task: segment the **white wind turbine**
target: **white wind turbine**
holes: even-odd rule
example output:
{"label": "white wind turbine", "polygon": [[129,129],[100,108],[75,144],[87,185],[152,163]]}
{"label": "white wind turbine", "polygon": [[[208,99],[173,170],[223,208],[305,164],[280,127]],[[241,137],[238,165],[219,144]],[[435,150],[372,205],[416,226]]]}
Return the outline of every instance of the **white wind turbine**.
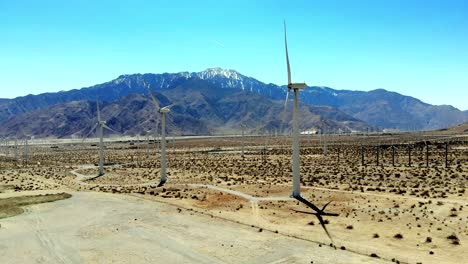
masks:
{"label": "white wind turbine", "polygon": [[146,153],[147,159],[149,158],[150,148],[150,134],[148,134],[152,131],[146,131]]}
{"label": "white wind turbine", "polygon": [[0,140],[0,153],[4,153],[5,149],[4,151],[4,140],[2,137]]}
{"label": "white wind turbine", "polygon": [[161,175],[160,182],[157,187],[160,187],[164,185],[167,180],[166,171],[166,132],[165,128],[166,124],[166,114],[170,112],[170,108],[174,106],[174,104],[169,105],[162,108],[160,108],[159,104],[155,97],[151,91],[149,84],[144,80],[143,79],[144,85],[147,89],[155,106],[157,111],[161,114]]}
{"label": "white wind turbine", "polygon": [[328,154],[327,141],[327,133],[329,124],[326,120],[322,120],[322,128],[321,130],[323,138],[323,154],[326,156]]}
{"label": "white wind turbine", "polygon": [[6,156],[8,159],[10,154],[9,151],[9,138],[7,138],[6,141]]}
{"label": "white wind turbine", "polygon": [[244,137],[244,131],[246,127],[242,122],[240,126],[242,131],[242,132],[241,136],[242,134],[242,145],[241,156],[243,160],[245,158],[244,153],[245,138]]}
{"label": "white wind turbine", "polygon": [[296,211],[298,212],[317,215],[316,216],[330,239],[331,237],[326,227],[322,216],[336,216],[339,214],[330,213],[326,213],[325,210],[327,206],[330,202],[325,204],[322,209],[319,208],[301,196],[300,191],[300,162],[299,139],[299,122],[298,118],[299,90],[307,87],[306,83],[292,83],[291,76],[291,71],[288,53],[287,40],[286,28],[286,24],[284,21],[284,32],[285,40],[286,60],[287,65],[288,85],[287,83],[288,90],[286,95],[285,108],[286,108],[288,101],[291,88],[294,92],[294,98],[293,121],[293,152],[292,156],[293,162],[292,171],[293,169],[293,180],[292,197],[303,203],[316,212],[312,212]]}
{"label": "white wind turbine", "polygon": [[97,122],[94,127],[90,130],[90,133],[82,140],[84,141],[93,130],[97,127],[98,127],[99,144],[99,175],[97,176],[102,176],[105,174],[104,169],[104,148],[103,139],[104,129],[107,129],[115,133],[119,133],[107,126],[106,121],[102,120],[100,112],[99,103],[100,102],[96,101],[97,111]]}
{"label": "white wind turbine", "polygon": [[18,140],[19,139],[15,138],[14,146],[14,150],[15,160],[17,162],[19,158],[18,157]]}
{"label": "white wind turbine", "polygon": [[298,107],[299,89],[304,89],[307,87],[306,83],[292,83],[291,78],[291,72],[287,45],[286,24],[284,21],[285,41],[286,59],[287,67],[288,81],[287,88],[288,88],[286,96],[285,105],[286,109],[289,97],[289,94],[292,88],[294,92],[294,98],[293,121],[293,156],[292,154],[293,162],[293,168],[292,166],[293,174],[293,186],[292,197],[300,197],[300,170],[299,135]]}
{"label": "white wind turbine", "polygon": [[24,142],[24,152],[23,154],[24,158],[24,162],[27,164],[29,161],[29,150],[28,139],[26,138]]}

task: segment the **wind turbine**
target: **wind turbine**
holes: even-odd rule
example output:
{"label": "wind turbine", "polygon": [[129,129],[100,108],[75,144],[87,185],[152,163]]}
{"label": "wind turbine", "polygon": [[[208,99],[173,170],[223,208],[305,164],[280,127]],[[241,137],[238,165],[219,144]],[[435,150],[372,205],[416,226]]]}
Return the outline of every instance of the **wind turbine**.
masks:
{"label": "wind turbine", "polygon": [[0,153],[3,153],[4,151],[4,140],[2,137],[0,140]]}
{"label": "wind turbine", "polygon": [[325,120],[322,120],[322,125],[323,143],[323,154],[326,156],[328,154],[327,141],[327,136],[329,123]]}
{"label": "wind turbine", "polygon": [[6,157],[9,158],[9,138],[7,138],[6,141]]}
{"label": "wind turbine", "polygon": [[165,128],[166,124],[166,114],[170,112],[170,108],[174,106],[174,104],[169,105],[162,108],[160,108],[159,104],[155,97],[151,91],[149,84],[144,80],[143,79],[144,85],[147,89],[155,106],[157,111],[161,114],[161,126],[162,124],[161,131],[161,177],[160,182],[157,187],[160,187],[164,185],[167,180],[166,171],[166,132]]}
{"label": "wind turbine", "polygon": [[242,122],[240,126],[241,127],[242,133],[242,147],[241,156],[243,160],[245,158],[244,153],[245,138],[244,137],[244,131],[246,127]]}
{"label": "wind turbine", "polygon": [[104,151],[103,143],[103,139],[104,127],[106,127],[106,121],[101,120],[101,118],[99,106],[99,102],[96,103],[97,107],[98,123],[97,123],[99,126],[99,138],[100,136],[99,143],[99,176],[105,175],[104,174],[104,167],[103,169],[104,161],[104,155],[103,151]]}
{"label": "wind turbine", "polygon": [[295,211],[298,212],[316,215],[321,225],[324,229],[329,238],[332,239],[326,227],[322,216],[338,216],[338,214],[332,213],[326,213],[325,210],[330,202],[325,204],[322,209],[319,208],[315,205],[301,196],[300,191],[300,162],[299,139],[299,122],[298,118],[299,90],[307,87],[306,83],[292,83],[291,76],[291,71],[288,53],[287,42],[286,26],[286,22],[284,20],[284,30],[287,71],[288,79],[286,99],[285,104],[286,109],[289,97],[289,94],[292,88],[294,92],[294,98],[293,121],[293,155],[292,153],[293,164],[292,168],[293,172],[293,176],[292,197],[303,203],[316,212]]}
{"label": "wind turbine", "polygon": [[18,139],[16,138],[15,137],[14,148],[15,161],[18,162]]}
{"label": "wind turbine", "polygon": [[150,131],[147,131],[146,134],[146,151],[147,159],[149,158],[150,146]]}
{"label": "wind turbine", "polygon": [[24,162],[27,164],[29,161],[29,150],[28,139],[26,138],[24,142]]}
{"label": "wind turbine", "polygon": [[175,141],[175,135],[173,135],[172,146],[172,153],[176,152],[175,151],[175,143],[176,139]]}
{"label": "wind turbine", "polygon": [[[90,130],[90,134],[96,127],[98,127],[99,145],[99,175],[97,176],[102,176],[105,174],[104,169],[104,148],[103,139],[104,129],[107,129],[115,133],[119,133],[107,126],[106,121],[101,119],[100,109],[99,107],[99,103],[97,100],[96,104],[97,108],[97,122],[94,127]],[[87,138],[88,134],[83,140],[83,141]]]}

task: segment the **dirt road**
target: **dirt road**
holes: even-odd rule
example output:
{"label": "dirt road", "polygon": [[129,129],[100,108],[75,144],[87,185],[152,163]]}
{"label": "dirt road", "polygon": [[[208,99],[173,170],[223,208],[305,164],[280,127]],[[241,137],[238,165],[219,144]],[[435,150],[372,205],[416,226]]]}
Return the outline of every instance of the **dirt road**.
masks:
{"label": "dirt road", "polygon": [[177,207],[128,196],[88,192],[77,192],[69,199],[52,203],[30,206],[24,214],[14,217],[0,220],[0,263],[158,263],[383,263],[380,260],[325,246],[320,247],[316,244],[265,231],[261,232],[257,229],[241,225],[185,210],[180,211]]}

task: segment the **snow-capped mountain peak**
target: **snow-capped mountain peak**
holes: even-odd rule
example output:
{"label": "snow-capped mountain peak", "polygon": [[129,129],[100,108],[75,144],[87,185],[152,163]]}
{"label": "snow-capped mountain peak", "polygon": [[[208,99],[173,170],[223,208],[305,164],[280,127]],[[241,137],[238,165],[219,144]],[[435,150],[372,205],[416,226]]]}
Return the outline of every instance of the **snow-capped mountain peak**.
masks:
{"label": "snow-capped mountain peak", "polygon": [[219,76],[223,76],[229,79],[233,79],[238,80],[242,79],[242,77],[237,71],[233,70],[228,70],[217,67],[213,68],[209,68],[196,74],[199,78],[204,79],[208,79]]}

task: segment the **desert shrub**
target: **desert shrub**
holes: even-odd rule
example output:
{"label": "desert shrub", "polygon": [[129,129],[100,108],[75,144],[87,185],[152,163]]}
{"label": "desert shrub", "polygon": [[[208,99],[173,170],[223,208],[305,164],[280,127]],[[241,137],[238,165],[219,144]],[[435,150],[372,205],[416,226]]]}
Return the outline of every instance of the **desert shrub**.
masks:
{"label": "desert shrub", "polygon": [[458,237],[453,233],[447,237],[447,239],[452,240],[458,240]]}

